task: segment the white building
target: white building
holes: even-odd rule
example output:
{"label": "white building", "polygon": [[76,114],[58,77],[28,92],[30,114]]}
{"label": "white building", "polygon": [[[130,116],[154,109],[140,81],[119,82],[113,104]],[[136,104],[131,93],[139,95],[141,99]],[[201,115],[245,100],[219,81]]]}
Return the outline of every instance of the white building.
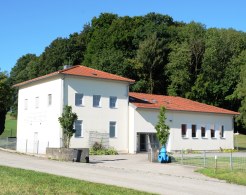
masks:
{"label": "white building", "polygon": [[167,110],[167,122],[170,127],[170,134],[168,144],[168,151],[185,149],[200,150],[217,150],[221,148],[233,148],[233,116],[239,113],[177,97],[164,96],[136,93],[129,93],[129,85],[135,82],[129,79],[93,69],[83,66],[73,66],[73,67],[20,83],[14,86],[19,88],[18,99],[17,145],[17,151],[33,153],[45,153],[47,147],[62,147],[62,131],[58,119],[62,113],[64,105],[68,105],[72,106],[73,112],[77,113],[78,119],[75,123],[76,132],[71,141],[71,148],[78,148],[89,147],[96,141],[102,141],[105,145],[116,148],[119,152],[130,153],[135,153],[141,151],[146,151],[150,147],[157,147],[158,143],[155,133],[155,126],[158,119],[159,109],[161,105],[165,106]]}

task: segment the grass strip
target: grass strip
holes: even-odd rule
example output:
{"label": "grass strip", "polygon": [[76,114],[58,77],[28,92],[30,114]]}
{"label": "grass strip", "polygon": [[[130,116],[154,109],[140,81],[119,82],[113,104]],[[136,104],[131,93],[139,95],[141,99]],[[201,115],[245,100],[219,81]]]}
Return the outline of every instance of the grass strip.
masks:
{"label": "grass strip", "polygon": [[229,183],[232,183],[242,185],[246,185],[246,174],[245,172],[237,171],[231,171],[227,169],[220,169],[216,171],[214,169],[210,168],[204,168],[196,171],[202,174],[210,177],[215,178],[222,180],[224,180]]}
{"label": "grass strip", "polygon": [[23,194],[27,195],[40,194],[69,194],[94,195],[98,194],[103,195],[112,195],[129,194],[134,195],[147,194],[151,194],[149,193],[143,192],[126,188],[109,185],[95,183],[59,176],[27,170],[7,167],[3,166],[0,166],[0,184],[1,194],[7,195],[8,194],[15,194],[19,195]]}

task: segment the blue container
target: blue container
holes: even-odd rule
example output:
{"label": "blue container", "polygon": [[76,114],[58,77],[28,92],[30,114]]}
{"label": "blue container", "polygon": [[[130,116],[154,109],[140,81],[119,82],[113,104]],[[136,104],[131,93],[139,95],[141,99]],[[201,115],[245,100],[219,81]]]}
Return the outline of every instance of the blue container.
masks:
{"label": "blue container", "polygon": [[160,151],[158,157],[158,161],[161,163],[167,163],[171,162],[171,158],[167,155],[166,148],[163,146]]}

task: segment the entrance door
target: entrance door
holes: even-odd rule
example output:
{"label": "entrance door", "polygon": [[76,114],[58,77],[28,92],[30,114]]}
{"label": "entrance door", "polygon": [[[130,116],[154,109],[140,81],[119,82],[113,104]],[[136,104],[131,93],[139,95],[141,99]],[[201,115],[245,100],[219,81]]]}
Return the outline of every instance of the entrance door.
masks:
{"label": "entrance door", "polygon": [[146,151],[146,144],[147,146],[146,141],[146,134],[140,134],[140,151]]}

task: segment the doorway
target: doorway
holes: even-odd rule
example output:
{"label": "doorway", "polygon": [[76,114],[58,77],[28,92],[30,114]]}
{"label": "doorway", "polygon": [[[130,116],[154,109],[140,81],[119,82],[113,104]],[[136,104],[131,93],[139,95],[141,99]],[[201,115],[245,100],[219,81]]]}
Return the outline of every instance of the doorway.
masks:
{"label": "doorway", "polygon": [[140,134],[140,151],[147,151],[147,146],[146,148],[147,143],[146,138],[146,134]]}

